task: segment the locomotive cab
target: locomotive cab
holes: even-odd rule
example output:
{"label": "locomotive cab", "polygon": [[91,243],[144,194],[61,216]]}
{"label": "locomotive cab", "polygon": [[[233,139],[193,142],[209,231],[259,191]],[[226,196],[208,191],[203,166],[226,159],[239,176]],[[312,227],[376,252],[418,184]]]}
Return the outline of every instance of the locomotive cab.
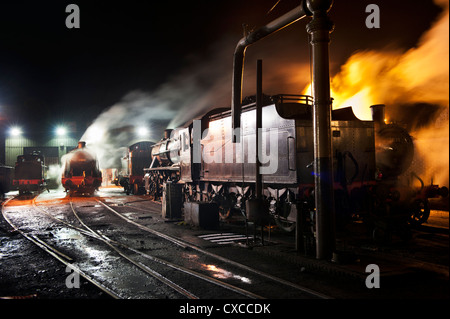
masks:
{"label": "locomotive cab", "polygon": [[30,154],[19,155],[15,164],[15,172],[14,176],[13,185],[18,188],[20,195],[27,193],[38,192],[43,188],[47,186],[45,176],[46,172],[46,168],[44,164],[44,156],[39,153],[34,152]]}

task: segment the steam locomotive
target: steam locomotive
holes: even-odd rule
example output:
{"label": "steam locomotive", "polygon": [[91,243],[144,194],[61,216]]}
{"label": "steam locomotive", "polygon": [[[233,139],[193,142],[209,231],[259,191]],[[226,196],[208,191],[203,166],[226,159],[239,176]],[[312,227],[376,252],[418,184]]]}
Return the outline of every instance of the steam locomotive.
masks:
{"label": "steam locomotive", "polygon": [[11,188],[13,181],[13,172],[14,168],[0,164],[0,201],[3,201],[6,192],[7,194],[11,189]]}
{"label": "steam locomotive", "polygon": [[99,168],[96,156],[86,148],[85,142],[79,142],[78,147],[64,156],[62,160],[63,163],[62,184],[66,191],[71,196],[76,193],[82,194],[93,195],[95,191],[102,185],[102,174]]}
{"label": "steam locomotive", "polygon": [[[231,116],[229,109],[216,109],[193,121],[184,127],[165,132],[164,138],[153,146],[151,166],[145,170],[146,191],[157,198],[165,195],[165,186],[168,182],[181,188],[184,202],[214,202],[218,204],[220,217],[225,220],[234,214],[244,214],[247,218],[261,221],[271,217],[282,228],[288,231],[295,229],[296,224],[302,225],[304,233],[314,228],[310,227],[314,222],[314,195],[312,97],[300,95],[264,96],[264,105],[262,109],[262,129],[256,130],[255,107],[251,97],[242,108],[241,119],[242,130],[237,137],[238,144],[232,143]],[[375,237],[385,236],[389,229],[408,225],[411,219],[421,224],[427,217],[427,201],[429,197],[446,195],[446,189],[433,185],[416,189],[408,185],[399,185],[398,176],[406,171],[411,163],[414,152],[412,137],[401,126],[384,124],[384,105],[372,106],[373,121],[361,121],[354,114],[351,107],[332,110],[332,128],[335,212],[337,224],[345,222],[356,216],[362,217],[373,229]],[[256,178],[256,134],[260,134],[261,143],[260,158],[266,159],[261,166],[265,209],[252,210],[250,203],[255,198]],[[261,217],[264,211],[269,213]]]}
{"label": "steam locomotive", "polygon": [[141,194],[145,192],[144,183],[144,168],[148,168],[151,163],[151,153],[153,142],[143,141],[142,142],[138,142],[128,147],[127,161],[128,167],[128,174],[125,176],[121,176],[119,180],[120,185],[122,186],[127,194],[133,193],[134,194]]}
{"label": "steam locomotive", "polygon": [[15,164],[15,172],[14,176],[13,185],[19,189],[19,195],[26,194],[24,193],[38,192],[42,190],[47,185],[45,177],[46,171],[46,167],[44,164],[44,156],[39,153],[34,152],[30,154],[19,155]]}

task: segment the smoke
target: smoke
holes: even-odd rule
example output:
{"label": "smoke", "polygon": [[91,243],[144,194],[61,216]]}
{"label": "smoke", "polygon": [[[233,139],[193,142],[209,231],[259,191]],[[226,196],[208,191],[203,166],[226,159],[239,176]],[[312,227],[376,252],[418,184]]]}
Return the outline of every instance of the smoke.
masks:
{"label": "smoke", "polygon": [[415,138],[415,144],[417,152],[418,153],[412,165],[414,170],[422,174],[424,181],[428,183],[432,180],[436,184],[449,186],[449,117],[448,108],[441,113],[434,123],[428,127],[416,131],[413,135]]}
{"label": "smoke", "polygon": [[[370,105],[383,103],[387,105],[388,121],[400,119],[414,124],[409,127],[415,139],[417,161],[424,159],[426,169],[415,173],[433,175],[435,182],[448,184],[448,116],[438,127],[431,124],[448,112],[449,77],[448,50],[449,45],[448,26],[448,0],[435,0],[443,9],[443,13],[427,32],[423,34],[416,47],[406,50],[376,50],[355,52],[331,81],[334,108],[352,106],[356,115],[362,119],[371,119]],[[190,56],[186,67],[165,83],[151,91],[132,91],[120,101],[98,116],[86,131],[82,138],[97,154],[101,168],[115,168],[121,166],[121,158],[127,146],[141,140],[158,141],[164,129],[179,127],[213,108],[230,106],[231,92],[232,58],[237,39],[224,38],[196,56]],[[280,47],[292,48],[300,39],[288,39],[282,35],[274,40],[263,40],[256,50],[252,49],[247,53],[244,84],[244,95],[254,94],[255,67],[251,63],[258,58],[264,59],[264,87],[274,91],[263,90],[266,94],[281,93],[295,93],[307,84],[309,77],[309,64],[293,58],[299,50],[279,50]],[[148,127],[148,136],[138,136],[135,129],[141,126]],[[443,173],[441,178],[436,175],[438,171]],[[305,89],[305,94],[309,94],[311,89]],[[432,176],[424,176],[428,181]]]}
{"label": "smoke", "polygon": [[[178,74],[152,92],[136,91],[130,92],[118,102],[99,115],[88,128],[82,137],[89,147],[97,153],[101,168],[121,168],[121,159],[127,146],[139,141],[146,140],[155,142],[161,140],[164,129],[182,126],[187,122],[213,108],[228,105],[231,98],[231,58],[233,50],[230,41],[222,40],[210,48],[204,55],[188,57],[189,65]],[[148,132],[145,136],[138,134],[139,127],[146,127]]]}
{"label": "smoke", "polygon": [[[170,107],[169,103],[157,95],[153,95],[142,91],[133,91],[124,96],[121,101],[115,104],[99,115],[87,129],[81,139],[86,142],[87,146],[96,153],[100,164],[100,168],[121,168],[121,159],[126,152],[126,147],[140,140],[156,141],[160,139],[160,135],[166,125],[174,115],[175,111]],[[147,133],[143,135],[140,130],[143,127],[147,128]]]}
{"label": "smoke", "polygon": [[399,104],[424,102],[431,104],[436,104],[448,109],[449,81],[449,37],[449,21],[448,0],[435,0],[444,9],[440,16],[430,29],[423,34],[416,47],[405,52],[397,51],[364,51],[354,53],[341,68],[340,72],[332,78],[332,89],[335,107],[353,106],[355,113],[359,113],[362,119],[370,120],[370,113],[369,104],[384,103],[390,106]]}
{"label": "smoke", "polygon": [[[88,128],[81,139],[86,142],[88,147],[96,152],[101,168],[121,168],[121,159],[126,151],[126,147],[136,142],[146,140],[155,142],[161,140],[164,129],[180,127],[214,108],[230,107],[231,95],[232,59],[237,39],[225,36],[203,52],[186,58],[187,66],[174,76],[151,92],[137,90],[127,94],[118,102],[99,115]],[[279,93],[299,91],[300,86],[298,81],[291,81],[293,70],[301,69],[309,73],[309,65],[298,63],[291,65],[284,64],[280,69],[278,46],[267,40],[258,50],[251,50],[246,62],[244,86],[244,95],[255,94],[256,73],[254,59],[263,58],[265,62],[264,82],[266,87],[277,88],[284,87]],[[145,127],[149,130],[147,136],[140,136],[136,131],[140,127]],[[286,60],[293,60],[288,57],[281,57]],[[263,51],[262,55],[254,54]],[[307,79],[300,84],[306,84]]]}
{"label": "smoke", "polygon": [[[409,130],[415,141],[415,157],[412,168],[428,183],[432,178],[435,183],[449,185],[449,159],[448,155],[449,135],[448,117],[449,101],[449,5],[448,0],[434,0],[444,10],[429,30],[424,33],[415,47],[406,51],[380,50],[362,51],[354,53],[341,68],[340,72],[332,78],[331,87],[334,108],[352,106],[355,115],[364,120],[371,120],[370,104],[386,104],[387,122],[396,122],[401,121],[407,124]],[[305,92],[310,92],[308,87]]]}
{"label": "smoke", "polygon": [[62,190],[61,178],[62,174],[61,166],[56,164],[52,164],[48,166],[47,175],[46,177],[48,181],[48,184],[49,188],[57,189]]}

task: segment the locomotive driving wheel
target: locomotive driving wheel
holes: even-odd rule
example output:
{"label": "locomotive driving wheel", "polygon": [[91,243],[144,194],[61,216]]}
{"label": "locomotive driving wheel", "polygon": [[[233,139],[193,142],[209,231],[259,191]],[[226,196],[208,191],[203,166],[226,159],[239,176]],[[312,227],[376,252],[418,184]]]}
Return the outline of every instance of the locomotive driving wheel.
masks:
{"label": "locomotive driving wheel", "polygon": [[410,223],[414,226],[418,226],[427,221],[430,215],[430,210],[427,199],[418,199],[413,202],[411,209]]}
{"label": "locomotive driving wheel", "polygon": [[280,199],[279,197],[277,201],[277,199],[273,197],[268,198],[269,204],[269,212],[274,220],[276,225],[281,229],[286,232],[291,232],[295,230],[296,226],[296,221],[291,218],[289,218],[291,214],[292,205],[287,199],[288,192],[286,192],[284,196]]}
{"label": "locomotive driving wheel", "polygon": [[230,218],[238,210],[234,208],[236,206],[237,198],[236,194],[234,193],[230,193],[226,195],[222,193],[215,196],[214,195],[214,200],[219,206],[219,215],[221,220],[226,220]]}

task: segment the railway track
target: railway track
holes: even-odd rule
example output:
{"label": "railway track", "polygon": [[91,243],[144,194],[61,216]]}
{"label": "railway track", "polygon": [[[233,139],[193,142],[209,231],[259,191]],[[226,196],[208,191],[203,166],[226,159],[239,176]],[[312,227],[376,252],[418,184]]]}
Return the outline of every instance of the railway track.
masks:
{"label": "railway track", "polygon": [[15,199],[15,197],[7,200],[3,203],[2,208],[2,214],[4,218],[13,229],[18,232],[24,237],[41,249],[56,259],[67,267],[68,266],[72,267],[78,274],[102,291],[111,297],[115,299],[120,299],[120,296],[105,286],[88,274],[83,271],[72,264],[73,259],[65,254],[61,251],[42,240],[35,234],[32,234],[21,229],[5,211],[5,207],[7,206],[9,202]]}
{"label": "railway track", "polygon": [[[71,198],[67,206],[71,206],[63,214],[50,211],[47,206],[43,208],[33,200],[33,208],[35,213],[48,220],[41,229],[37,230],[16,218],[3,209],[2,213],[10,225],[35,244],[60,261],[76,270],[79,274],[114,298],[160,298],[164,296],[171,298],[246,298],[259,299],[273,296],[260,293],[262,288],[255,292],[253,288],[263,285],[283,285],[290,291],[290,296],[297,298],[330,298],[322,294],[212,253],[174,237],[157,231],[134,221],[97,198],[84,199],[82,206],[77,206]],[[104,255],[112,260],[110,267],[121,270],[119,275],[115,270],[100,264],[95,267],[88,266],[83,252],[79,252],[75,242],[58,246],[50,237],[49,230],[55,230],[59,233],[71,232],[73,237],[82,238],[83,244],[90,243],[85,249],[100,250],[99,244]],[[205,270],[205,265],[214,269],[232,269],[232,273],[241,273],[235,276],[233,283],[210,276],[211,269]],[[111,213],[118,222],[106,225],[99,221],[106,212]],[[135,244],[135,238],[144,238],[153,249],[143,249]],[[134,291],[129,287],[119,289],[116,281],[120,281],[122,286],[129,282],[137,282],[141,283]],[[151,288],[147,294],[142,292],[142,283]],[[104,280],[108,277],[121,276],[124,278]],[[188,256],[187,261],[176,256]],[[108,273],[108,276],[99,276],[98,273]],[[95,202],[95,205],[86,205],[86,202]],[[154,289],[163,291],[154,295]],[[245,279],[253,284],[245,283]],[[241,285],[236,285],[236,281]]]}
{"label": "railway track", "polygon": [[108,205],[97,199],[95,200],[117,216],[140,229],[162,238],[185,249],[187,248],[202,254],[213,258],[228,265],[235,267],[272,281],[279,284],[292,288],[322,299],[331,299],[331,297],[316,291],[307,288],[283,279],[261,271],[243,264],[210,252],[195,245],[166,234],[156,231],[155,230],[140,224],[127,217]]}

